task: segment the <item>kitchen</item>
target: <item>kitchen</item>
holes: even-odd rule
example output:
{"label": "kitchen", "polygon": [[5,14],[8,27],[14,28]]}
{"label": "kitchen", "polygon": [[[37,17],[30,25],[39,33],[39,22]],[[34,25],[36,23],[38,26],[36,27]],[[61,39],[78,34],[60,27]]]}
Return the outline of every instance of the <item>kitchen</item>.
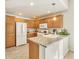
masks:
{"label": "kitchen", "polygon": [[[58,1],[58,2],[56,1],[55,2],[60,3],[57,5],[56,8],[59,8],[60,9],[61,6],[62,10],[57,10],[57,12],[56,12],[56,9],[55,10],[53,10],[52,14],[50,12],[48,12],[48,15],[45,15],[41,17],[41,16],[38,16],[38,14],[35,16],[35,14],[31,16],[31,18],[27,18],[27,17],[22,17],[22,13],[17,14],[20,16],[17,16],[17,15],[9,14],[12,9],[9,9],[12,6],[9,6],[10,2],[13,3],[18,1],[6,1],[6,4],[7,4],[7,9],[9,9],[10,11],[8,11],[8,13],[6,13],[6,56],[7,56],[7,59],[8,59],[8,56],[9,58],[12,59],[12,58],[10,58],[10,56],[9,55],[11,51],[9,52],[9,49],[12,49],[13,50],[13,48],[15,48],[14,50],[16,50],[16,48],[18,48],[17,50],[19,50],[19,49],[21,46],[25,46],[24,48],[26,47],[25,45],[28,45],[28,47],[27,48],[29,48],[29,49],[26,49],[26,50],[28,50],[28,53],[27,52],[28,56],[26,58],[23,59],[26,59],[28,57],[29,59],[46,59],[47,58],[47,59],[51,59],[52,57],[53,59],[63,59],[64,57],[70,49],[70,45],[69,44],[71,44],[69,42],[70,41],[72,36],[71,36],[71,33],[68,30],[67,26],[69,27],[69,25],[67,23],[69,22],[67,22],[68,20],[67,21],[66,20],[64,20],[65,16],[67,18],[67,15],[66,15],[64,10],[67,10],[68,8],[67,5],[64,5],[62,6],[62,4],[61,1]],[[51,49],[48,48],[48,49],[45,49],[45,47],[49,47],[50,46]],[[19,1],[23,3],[25,2],[25,0],[24,1]],[[17,56],[16,57],[18,56],[18,58],[20,58],[20,56],[18,56],[18,54],[16,54]],[[29,16],[29,14],[26,14],[27,16]],[[25,35],[22,37],[22,34]],[[21,36],[17,36],[21,34]],[[24,41],[23,41],[23,37],[24,37]],[[59,7],[58,5],[61,4]],[[33,3],[30,4],[33,5]],[[52,3],[54,5],[55,3]],[[19,53],[22,53],[21,51]],[[13,5],[15,7],[15,5]],[[55,13],[53,13],[54,11]],[[22,24],[21,26],[20,24]],[[66,26],[65,28],[64,26]],[[9,54],[7,54],[9,52]],[[50,51],[51,53],[49,53]],[[51,40],[54,39],[54,40]],[[23,44],[22,41],[23,41]],[[73,54],[73,51],[72,54]],[[62,1],[64,3],[63,1]],[[41,14],[39,13],[39,14]],[[17,23],[19,23],[17,24]],[[26,24],[24,25],[24,24]],[[67,24],[67,26],[66,25]],[[70,28],[69,29],[70,30]],[[23,31],[25,31],[23,32]],[[63,32],[65,32],[63,33]],[[46,40],[48,40],[46,41]],[[56,42],[54,43],[54,42]],[[51,46],[52,45],[52,47]],[[8,50],[8,52],[7,51]],[[15,52],[17,52],[15,51]],[[47,53],[45,54],[45,53]],[[41,2],[41,1],[40,1]],[[9,4],[8,3],[9,3]],[[28,10],[29,11],[29,10]],[[62,12],[61,12],[62,11]],[[69,11],[70,12],[70,11]],[[28,12],[27,13],[28,13]],[[31,14],[30,14],[31,15]],[[25,16],[25,15],[24,15]],[[65,22],[66,21],[66,22]],[[67,23],[66,22],[67,22]],[[19,25],[18,24],[19,24]],[[66,28],[67,28],[67,29]],[[21,30],[20,29],[21,29]],[[22,32],[21,31],[22,31]],[[55,40],[56,39],[56,40]],[[24,49],[25,50],[25,49]],[[25,54],[26,55],[26,54]],[[47,55],[47,56],[46,56]]]}

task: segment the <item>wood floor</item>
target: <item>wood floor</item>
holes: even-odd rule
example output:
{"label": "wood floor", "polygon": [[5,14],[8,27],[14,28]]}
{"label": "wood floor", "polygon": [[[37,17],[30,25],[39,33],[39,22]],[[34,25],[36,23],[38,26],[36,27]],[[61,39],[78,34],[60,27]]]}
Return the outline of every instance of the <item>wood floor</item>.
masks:
{"label": "wood floor", "polygon": [[[28,43],[27,45],[20,46],[18,47],[14,47],[6,49],[6,59],[29,59],[29,57],[28,50],[29,52],[28,45],[29,47]],[[67,55],[66,55],[64,59],[74,59],[74,56],[73,58],[74,54],[74,53],[70,51],[69,51]]]}

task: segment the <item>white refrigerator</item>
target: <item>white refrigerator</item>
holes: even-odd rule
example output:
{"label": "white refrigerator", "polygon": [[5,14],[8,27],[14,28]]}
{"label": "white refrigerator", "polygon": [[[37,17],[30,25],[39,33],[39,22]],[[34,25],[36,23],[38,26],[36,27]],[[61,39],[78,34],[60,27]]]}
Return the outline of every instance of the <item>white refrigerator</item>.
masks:
{"label": "white refrigerator", "polygon": [[20,22],[16,22],[16,46],[21,46],[19,45],[27,44],[27,24],[25,23]]}

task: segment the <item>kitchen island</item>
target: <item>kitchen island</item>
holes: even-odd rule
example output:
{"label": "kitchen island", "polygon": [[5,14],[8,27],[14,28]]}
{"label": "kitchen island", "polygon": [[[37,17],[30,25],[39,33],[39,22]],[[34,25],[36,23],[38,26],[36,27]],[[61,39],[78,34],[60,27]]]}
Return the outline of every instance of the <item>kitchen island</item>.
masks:
{"label": "kitchen island", "polygon": [[44,35],[36,37],[30,38],[29,39],[29,59],[63,59],[65,55],[68,51],[68,44],[69,36],[64,36],[54,35],[50,34],[52,35]]}

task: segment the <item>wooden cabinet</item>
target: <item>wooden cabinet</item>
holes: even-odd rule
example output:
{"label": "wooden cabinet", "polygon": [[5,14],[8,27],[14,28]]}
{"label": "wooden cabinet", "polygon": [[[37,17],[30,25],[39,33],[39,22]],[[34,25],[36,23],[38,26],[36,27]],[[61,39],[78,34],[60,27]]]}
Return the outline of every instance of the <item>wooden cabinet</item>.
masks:
{"label": "wooden cabinet", "polygon": [[48,21],[47,19],[42,19],[41,21],[40,19],[40,24],[45,23],[49,22]]}
{"label": "wooden cabinet", "polygon": [[6,39],[5,42],[6,40],[5,44],[6,42],[6,47],[11,47],[15,46],[15,17],[13,16],[6,16],[6,30],[5,28],[6,32]]}
{"label": "wooden cabinet", "polygon": [[26,23],[26,19],[19,18],[15,18],[15,22],[22,22]]}
{"label": "wooden cabinet", "polygon": [[58,15],[57,17],[56,15],[56,20],[53,20],[53,28],[62,28],[63,26],[63,16],[62,15]]}
{"label": "wooden cabinet", "polygon": [[29,40],[29,59],[39,59],[39,45]]}
{"label": "wooden cabinet", "polygon": [[34,28],[35,27],[34,24],[34,20],[28,20],[27,23],[27,28]]}
{"label": "wooden cabinet", "polygon": [[52,22],[51,18],[46,18],[48,19],[44,19],[40,20],[40,24],[47,23],[47,27],[50,28],[54,27],[53,26],[53,20]]}
{"label": "wooden cabinet", "polygon": [[37,28],[35,29],[39,28],[39,20],[28,20],[27,23],[27,27],[30,28]]}
{"label": "wooden cabinet", "polygon": [[39,28],[39,26],[40,20],[34,20],[34,25],[35,27],[33,28],[37,28],[35,29]]}
{"label": "wooden cabinet", "polygon": [[27,37],[29,38],[38,36],[37,35],[37,32],[29,32],[31,33],[27,33]]}
{"label": "wooden cabinet", "polygon": [[40,20],[40,24],[43,23],[47,23],[49,29],[50,28],[62,28],[63,26],[63,15],[59,15],[55,16],[56,18],[56,20],[53,20],[54,17],[51,17],[43,19]]}
{"label": "wooden cabinet", "polygon": [[53,22],[50,17],[49,19],[46,20],[48,20],[47,25],[48,23],[48,28],[53,28]]}

